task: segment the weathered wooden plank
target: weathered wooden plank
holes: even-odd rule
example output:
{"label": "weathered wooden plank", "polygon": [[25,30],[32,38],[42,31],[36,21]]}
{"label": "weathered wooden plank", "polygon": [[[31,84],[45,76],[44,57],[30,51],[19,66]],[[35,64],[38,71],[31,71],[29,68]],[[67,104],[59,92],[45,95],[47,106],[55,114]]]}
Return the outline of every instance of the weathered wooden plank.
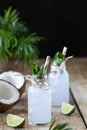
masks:
{"label": "weathered wooden plank", "polygon": [[[12,113],[23,117],[26,117],[26,121],[24,126],[25,127],[17,130],[29,130],[27,129],[32,130],[48,130],[50,123],[49,123],[45,125],[32,126],[28,124],[28,120],[27,118],[28,114],[27,97],[27,87],[26,90],[24,94],[22,96],[20,102],[13,107],[13,108],[8,111],[4,113],[1,113],[0,116],[0,130],[13,130],[13,128],[9,128],[11,127],[7,126],[6,121],[6,117],[8,113]],[[74,113],[70,116],[66,116],[61,113],[60,107],[53,107],[52,110],[52,120],[56,119],[57,121],[57,123],[63,123],[67,122],[72,129],[75,130],[84,130],[86,129],[82,119],[79,113],[77,108],[75,109],[75,113]],[[21,65],[20,65],[15,68],[12,66],[13,64],[13,62],[12,62],[8,65],[10,66],[8,67],[13,67],[13,69],[14,69],[24,74],[28,74],[29,72],[29,70],[30,66],[27,67],[26,70],[23,69]],[[72,97],[70,95],[70,103],[72,104],[76,104],[73,101]],[[4,69],[3,66],[0,65],[0,70]],[[40,63],[44,63],[44,60],[40,60]],[[72,69],[73,65],[72,67],[70,62],[70,66]],[[69,74],[72,75],[72,73]],[[70,72],[70,67],[69,70]]]}
{"label": "weathered wooden plank", "polygon": [[86,124],[86,128],[87,126],[87,58],[73,58],[72,60],[68,61],[67,66],[68,71],[70,76],[70,85],[71,91],[75,99],[80,111],[82,116],[83,116],[84,123]]}
{"label": "weathered wooden plank", "polygon": [[[32,126],[28,124],[28,120],[27,118],[28,114],[27,105],[27,88],[26,91],[21,98],[20,102],[18,104],[8,111],[2,114],[0,114],[0,130],[13,130],[13,128],[10,128],[6,123],[6,117],[8,113],[12,113],[23,117],[26,117],[26,122],[24,126],[25,127],[17,130],[29,130],[27,129],[32,130],[48,130],[50,123],[49,123],[45,125]],[[63,123],[67,122],[72,129],[73,127],[73,130],[85,130],[85,126],[83,122],[81,117],[80,116],[78,111],[76,107],[75,112],[76,113],[74,113],[70,116],[66,116],[62,114],[60,108],[58,107],[53,107],[52,110],[52,120],[56,119],[57,123]],[[73,104],[74,104],[72,97],[70,97],[70,103]]]}

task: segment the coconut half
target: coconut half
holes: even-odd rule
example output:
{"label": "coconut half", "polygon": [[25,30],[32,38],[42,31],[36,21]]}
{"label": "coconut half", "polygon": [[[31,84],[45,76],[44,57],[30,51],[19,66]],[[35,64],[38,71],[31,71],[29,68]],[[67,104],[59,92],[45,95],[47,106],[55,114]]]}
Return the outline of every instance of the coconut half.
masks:
{"label": "coconut half", "polygon": [[26,81],[24,76],[20,73],[19,72],[13,71],[9,70],[11,71],[6,71],[1,73],[0,75],[0,79],[2,79],[6,81],[7,81],[15,86],[16,86],[16,87],[19,91],[21,96],[25,90],[25,81]]}
{"label": "coconut half", "polygon": [[1,80],[0,78],[0,112],[4,112],[8,110],[14,106],[19,100],[20,98],[20,94],[17,88],[12,84],[4,80]]}

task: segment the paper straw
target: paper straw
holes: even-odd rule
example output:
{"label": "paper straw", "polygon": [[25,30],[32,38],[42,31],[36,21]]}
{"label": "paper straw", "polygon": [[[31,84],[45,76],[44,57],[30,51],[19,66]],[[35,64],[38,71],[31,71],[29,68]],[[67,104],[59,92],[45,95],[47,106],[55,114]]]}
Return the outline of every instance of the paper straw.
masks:
{"label": "paper straw", "polygon": [[47,56],[44,66],[44,74],[48,73],[47,72],[48,67],[50,60],[50,56]]}
{"label": "paper straw", "polygon": [[66,55],[67,49],[67,47],[64,47],[62,53],[62,54]]}

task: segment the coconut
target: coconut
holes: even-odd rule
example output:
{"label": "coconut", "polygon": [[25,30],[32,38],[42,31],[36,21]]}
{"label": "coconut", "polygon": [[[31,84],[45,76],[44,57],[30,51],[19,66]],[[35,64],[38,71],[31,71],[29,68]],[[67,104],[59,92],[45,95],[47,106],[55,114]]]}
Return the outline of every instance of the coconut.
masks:
{"label": "coconut", "polygon": [[8,110],[14,106],[19,100],[20,98],[20,94],[17,88],[12,84],[7,81],[3,80],[0,79],[0,112],[4,112]]}
{"label": "coconut", "polygon": [[1,73],[0,75],[0,79],[2,79],[6,81],[7,81],[15,86],[16,86],[16,87],[18,90],[21,96],[25,90],[25,81],[26,81],[24,76],[20,73],[19,72],[10,70],[11,71],[6,71]]}

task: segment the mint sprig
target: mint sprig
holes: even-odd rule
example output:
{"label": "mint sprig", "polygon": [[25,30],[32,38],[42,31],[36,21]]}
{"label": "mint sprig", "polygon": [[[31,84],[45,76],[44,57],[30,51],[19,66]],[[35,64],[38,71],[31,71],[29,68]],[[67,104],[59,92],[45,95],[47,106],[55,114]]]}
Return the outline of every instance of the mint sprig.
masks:
{"label": "mint sprig", "polygon": [[31,70],[32,75],[36,75],[37,78],[41,79],[43,75],[44,68],[44,64],[43,63],[40,67],[39,65],[34,63],[33,65],[32,63]]}
{"label": "mint sprig", "polygon": [[49,128],[49,130],[72,130],[72,128],[66,127],[69,125],[66,123],[56,124],[55,126],[56,120],[53,120]]}
{"label": "mint sprig", "polygon": [[65,55],[60,52],[56,52],[56,54],[54,56],[54,62],[57,64],[55,65],[60,65],[64,60],[65,59]]}

